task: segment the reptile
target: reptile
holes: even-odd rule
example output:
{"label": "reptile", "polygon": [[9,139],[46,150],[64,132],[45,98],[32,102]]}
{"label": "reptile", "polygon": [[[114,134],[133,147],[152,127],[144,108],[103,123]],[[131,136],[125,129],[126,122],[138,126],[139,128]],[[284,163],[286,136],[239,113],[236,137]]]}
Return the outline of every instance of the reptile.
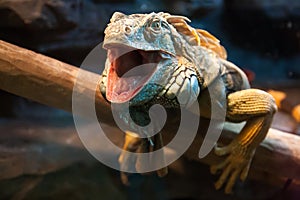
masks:
{"label": "reptile", "polygon": [[[226,146],[215,146],[214,153],[219,156],[227,156],[222,162],[212,165],[210,169],[212,173],[221,172],[220,178],[215,182],[215,189],[225,188],[225,193],[231,193],[234,185],[238,178],[245,180],[247,176],[253,156],[257,147],[264,139],[272,122],[274,114],[277,110],[274,98],[266,92],[255,88],[251,88],[246,76],[237,66],[227,60],[227,52],[216,37],[204,30],[194,28],[189,25],[190,20],[184,16],[172,15],[164,12],[144,14],[133,14],[127,15],[119,12],[115,12],[105,30],[103,46],[107,51],[107,57],[104,70],[99,83],[100,90],[104,97],[110,102],[118,104],[129,102],[130,114],[136,124],[144,126],[149,123],[148,111],[153,104],[160,104],[167,108],[177,109],[181,106],[188,107],[197,102],[201,111],[201,117],[212,118],[211,111],[211,104],[214,103],[226,112],[226,121],[237,123],[245,121],[245,125],[238,135]],[[133,132],[128,131],[125,137],[124,151],[142,152],[153,151],[162,147],[163,143],[160,133],[150,137],[141,138]],[[150,65],[137,74],[133,75],[126,75],[137,66],[146,65],[150,63],[156,64]],[[122,152],[119,158],[120,166],[127,166],[123,164],[130,161],[138,162],[138,160],[126,157]],[[158,175],[162,176],[167,173],[167,169],[158,170]],[[125,175],[122,179],[124,183],[128,180]],[[179,103],[178,96],[184,96]],[[214,94],[214,102],[209,101]],[[208,88],[214,93],[209,93]]]}

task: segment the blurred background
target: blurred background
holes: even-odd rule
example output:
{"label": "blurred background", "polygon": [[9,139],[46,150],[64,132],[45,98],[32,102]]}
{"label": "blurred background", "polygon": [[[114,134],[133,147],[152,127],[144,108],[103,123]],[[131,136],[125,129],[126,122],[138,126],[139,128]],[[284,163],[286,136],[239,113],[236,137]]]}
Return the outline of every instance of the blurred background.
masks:
{"label": "blurred background", "polygon": [[[98,44],[103,41],[103,32],[113,13],[119,11],[128,14],[134,13],[167,12],[173,14],[186,16],[192,20],[191,26],[207,30],[219,39],[228,52],[228,59],[243,69],[247,74],[253,86],[265,89],[274,89],[284,91],[295,99],[300,101],[300,0],[294,0],[109,0],[0,0],[0,39],[79,67],[86,55]],[[238,183],[234,195],[224,195],[222,191],[215,191],[213,183],[217,178],[209,174],[209,166],[183,158],[173,164],[167,177],[159,180],[156,176],[133,176],[133,184],[129,187],[121,184],[118,172],[106,167],[90,156],[82,146],[75,130],[71,114],[33,102],[0,90],[0,199],[112,199],[276,199],[300,199],[299,185],[295,184],[280,187],[253,180],[249,180],[244,183]],[[284,113],[276,118],[273,126],[299,135],[299,125],[288,113]],[[111,132],[116,131],[111,127],[107,127]]]}

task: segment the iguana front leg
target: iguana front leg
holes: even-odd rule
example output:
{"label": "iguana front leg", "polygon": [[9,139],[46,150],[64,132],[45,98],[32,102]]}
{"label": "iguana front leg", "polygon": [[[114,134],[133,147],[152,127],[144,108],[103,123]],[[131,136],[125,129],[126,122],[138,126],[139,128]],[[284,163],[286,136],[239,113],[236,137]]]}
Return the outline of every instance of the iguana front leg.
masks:
{"label": "iguana front leg", "polygon": [[256,89],[248,89],[233,93],[228,95],[227,116],[228,121],[237,122],[246,121],[246,124],[243,128],[240,133],[228,146],[215,148],[215,153],[220,156],[228,154],[230,155],[222,162],[211,167],[211,171],[214,175],[218,170],[223,170],[223,171],[219,179],[215,184],[216,189],[221,188],[228,178],[228,180],[225,189],[225,193],[231,193],[233,186],[239,176],[242,181],[247,177],[251,161],[254,155],[256,147],[260,144],[265,137],[270,127],[274,114],[277,110],[275,102],[271,95],[263,91]]}
{"label": "iguana front leg", "polygon": [[[128,173],[124,172],[129,170],[134,171],[134,169],[130,169],[131,167],[135,168],[137,172],[143,171],[143,166],[147,166],[148,162],[152,162],[151,158],[152,159],[160,159],[155,162],[165,162],[164,155],[160,155],[157,157],[151,157],[148,153],[148,156],[141,156],[140,152],[141,153],[147,153],[158,150],[163,147],[163,143],[161,133],[158,133],[151,138],[153,142],[153,147],[147,138],[140,138],[137,133],[127,132],[125,134],[125,140],[122,151],[119,157],[119,160],[121,172],[121,181],[126,185],[130,185],[128,178]],[[161,177],[165,176],[168,172],[167,166],[157,170],[157,176]],[[130,154],[129,152],[134,153],[138,154]]]}

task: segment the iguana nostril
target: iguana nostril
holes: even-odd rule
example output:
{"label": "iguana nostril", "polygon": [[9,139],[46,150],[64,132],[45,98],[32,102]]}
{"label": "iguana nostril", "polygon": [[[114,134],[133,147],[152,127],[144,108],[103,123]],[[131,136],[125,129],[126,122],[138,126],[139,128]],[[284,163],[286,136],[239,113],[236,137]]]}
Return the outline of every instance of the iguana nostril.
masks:
{"label": "iguana nostril", "polygon": [[129,26],[125,26],[125,28],[124,29],[126,34],[130,34],[131,32],[131,28]]}

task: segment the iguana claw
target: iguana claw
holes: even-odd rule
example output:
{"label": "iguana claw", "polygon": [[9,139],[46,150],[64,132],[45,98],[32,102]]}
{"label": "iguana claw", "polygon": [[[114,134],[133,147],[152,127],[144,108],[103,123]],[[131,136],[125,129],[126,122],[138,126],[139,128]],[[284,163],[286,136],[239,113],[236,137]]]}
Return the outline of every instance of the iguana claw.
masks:
{"label": "iguana claw", "polygon": [[246,178],[248,174],[251,162],[253,156],[255,151],[253,150],[246,149],[239,145],[233,145],[233,142],[229,145],[224,147],[216,147],[215,149],[215,153],[220,156],[224,155],[229,154],[227,158],[223,161],[220,163],[211,166],[210,170],[212,174],[216,174],[218,170],[223,170],[220,177],[216,183],[215,182],[215,187],[216,189],[220,189],[224,184],[227,181],[225,188],[225,193],[229,194],[232,193],[232,189],[239,176],[240,180],[244,181]]}
{"label": "iguana claw", "polygon": [[[123,150],[120,155],[118,160],[120,164],[121,174],[121,180],[125,185],[129,185],[131,183],[128,179],[128,173],[124,172],[126,171],[134,171],[141,172],[150,160],[138,154],[133,154],[129,152],[138,153],[147,153],[158,150],[159,149],[163,147],[163,144],[161,134],[159,133],[154,136],[150,140],[153,141],[153,145],[151,145],[148,139],[140,138],[137,134],[130,132],[126,132],[125,141],[123,148]],[[163,167],[163,168],[157,170],[157,174],[160,178],[161,177],[165,176],[168,172],[167,167]],[[164,157],[163,155],[159,158],[162,159],[161,162],[165,162]],[[136,169],[131,169],[134,168]]]}

